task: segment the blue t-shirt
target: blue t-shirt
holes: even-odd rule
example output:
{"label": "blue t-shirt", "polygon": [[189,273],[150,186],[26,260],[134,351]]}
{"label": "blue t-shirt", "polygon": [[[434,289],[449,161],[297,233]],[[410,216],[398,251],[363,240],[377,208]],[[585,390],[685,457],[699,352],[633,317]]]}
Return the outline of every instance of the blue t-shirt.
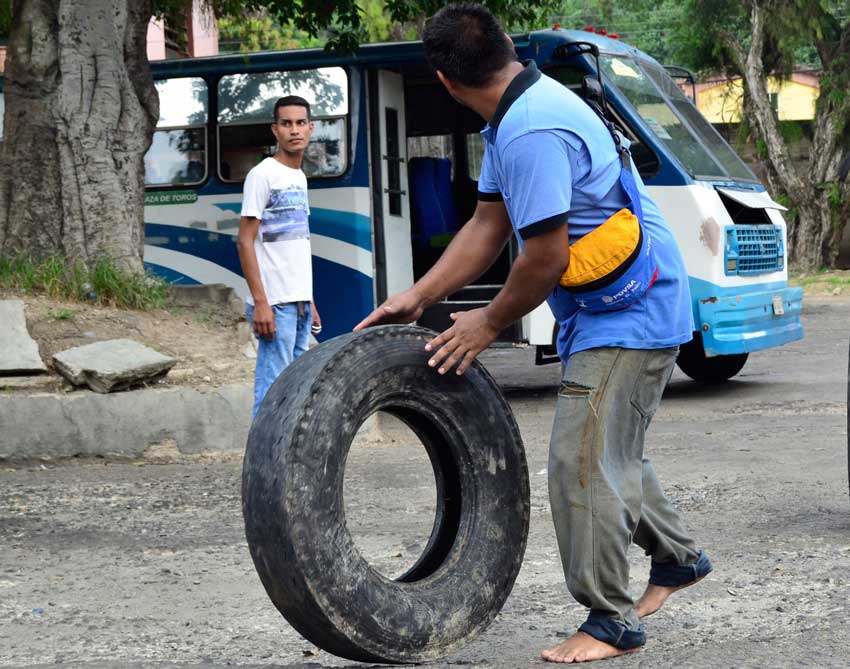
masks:
{"label": "blue t-shirt", "polygon": [[[594,111],[569,89],[539,72],[532,60],[508,87],[491,122],[484,128],[485,152],[478,187],[480,200],[503,200],[520,244],[528,238],[567,223],[570,243],[574,243],[623,207],[630,208],[629,200],[619,183],[621,164],[611,135]],[[654,284],[639,301],[626,309],[600,313],[578,309],[560,286],[548,297],[548,303],[559,324],[558,353],[562,360],[579,351],[599,347],[646,349],[673,347],[690,340],[694,329],[687,273],[675,239],[636,171],[632,170],[641,196],[645,230],[651,237],[659,274]]]}

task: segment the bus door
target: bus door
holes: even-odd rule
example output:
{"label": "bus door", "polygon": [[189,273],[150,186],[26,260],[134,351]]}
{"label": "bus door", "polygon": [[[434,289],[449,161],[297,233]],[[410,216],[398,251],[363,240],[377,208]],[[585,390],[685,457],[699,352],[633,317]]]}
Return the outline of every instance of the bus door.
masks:
{"label": "bus door", "polygon": [[[419,280],[434,266],[457,234],[472,216],[477,205],[478,182],[484,149],[483,140],[480,134],[485,122],[481,117],[452,98],[424,62],[404,64],[401,71],[404,81],[408,186],[410,195],[412,260],[414,280]],[[427,308],[418,323],[435,331],[442,331],[452,326],[451,313],[485,307],[504,285],[517,250],[516,243],[509,243],[489,269],[468,285]],[[518,342],[523,340],[522,326],[518,323],[507,327],[499,336],[500,341]]]}
{"label": "bus door", "polygon": [[411,229],[406,149],[406,129],[403,80],[401,75],[387,70],[372,72],[369,82],[371,90],[370,136],[373,194],[373,215],[375,242],[376,298],[377,303],[414,285],[411,243]]}

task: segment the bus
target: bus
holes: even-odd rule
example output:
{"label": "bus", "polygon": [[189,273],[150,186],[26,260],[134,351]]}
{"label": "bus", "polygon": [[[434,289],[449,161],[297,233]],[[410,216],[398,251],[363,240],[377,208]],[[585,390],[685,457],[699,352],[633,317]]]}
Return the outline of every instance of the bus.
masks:
{"label": "bus", "polygon": [[[433,265],[474,209],[483,150],[481,118],[449,96],[425,62],[421,41],[364,45],[352,56],[313,49],[243,54],[155,62],[152,66],[161,106],[160,118],[146,159],[145,264],[172,283],[224,283],[244,297],[247,293],[235,246],[244,177],[252,167],[277,150],[270,129],[274,101],[285,94],[299,94],[311,103],[315,130],[303,164],[308,177],[315,299],[323,321],[322,340],[348,331],[386,297],[407,288]],[[682,347],[678,365],[693,379],[710,382],[729,379],[742,369],[748,354],[802,338],[802,289],[788,287],[786,233],[781,207],[659,63],[646,54],[618,40],[588,32],[555,29],[512,36],[519,59],[533,59],[543,72],[588,99],[591,78],[601,83],[608,112],[630,140],[634,164],[676,236],[688,270],[696,329],[693,341]],[[450,312],[484,306],[502,288],[518,248],[512,242],[483,277],[425,311],[419,323],[438,331],[448,327]],[[552,362],[556,325],[546,303],[500,334],[500,340],[537,346],[537,363]]]}

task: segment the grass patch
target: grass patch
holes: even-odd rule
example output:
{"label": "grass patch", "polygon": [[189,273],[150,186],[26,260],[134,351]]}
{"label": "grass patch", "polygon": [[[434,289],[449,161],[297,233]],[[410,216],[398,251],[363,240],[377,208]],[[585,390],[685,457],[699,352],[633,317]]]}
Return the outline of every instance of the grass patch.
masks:
{"label": "grass patch", "polygon": [[850,270],[835,270],[822,268],[810,273],[789,272],[789,285],[803,288],[807,295],[815,295],[832,293],[833,295],[844,294],[850,294]]}
{"label": "grass patch", "polygon": [[820,285],[822,284],[834,287],[845,287],[850,286],[850,277],[831,277],[814,276],[795,280],[795,283],[800,286],[809,286],[817,284]]}
{"label": "grass patch", "polygon": [[167,282],[145,272],[134,273],[121,270],[111,259],[102,257],[90,265],[79,263],[68,267],[63,259],[55,256],[37,262],[23,255],[13,258],[0,258],[0,288],[20,290],[25,293],[41,293],[53,298],[91,302],[102,305],[143,310],[164,308],[167,296]]}
{"label": "grass patch", "polygon": [[51,318],[57,320],[71,320],[76,316],[75,312],[67,309],[60,309],[55,311],[48,311],[47,315]]}

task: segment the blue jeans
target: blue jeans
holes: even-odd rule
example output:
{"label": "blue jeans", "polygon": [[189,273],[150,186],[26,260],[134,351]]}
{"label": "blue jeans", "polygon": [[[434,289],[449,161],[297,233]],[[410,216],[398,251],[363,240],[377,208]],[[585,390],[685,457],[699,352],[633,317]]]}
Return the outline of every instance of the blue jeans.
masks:
{"label": "blue jeans", "polygon": [[[311,328],[312,316],[309,303],[303,303],[303,313],[299,314],[297,302],[272,305],[275,321],[275,334],[273,338],[258,337],[258,343],[252,416],[256,416],[259,406],[273,382],[288,365],[308,349]],[[247,304],[245,309],[250,326],[253,330],[253,305]]]}

